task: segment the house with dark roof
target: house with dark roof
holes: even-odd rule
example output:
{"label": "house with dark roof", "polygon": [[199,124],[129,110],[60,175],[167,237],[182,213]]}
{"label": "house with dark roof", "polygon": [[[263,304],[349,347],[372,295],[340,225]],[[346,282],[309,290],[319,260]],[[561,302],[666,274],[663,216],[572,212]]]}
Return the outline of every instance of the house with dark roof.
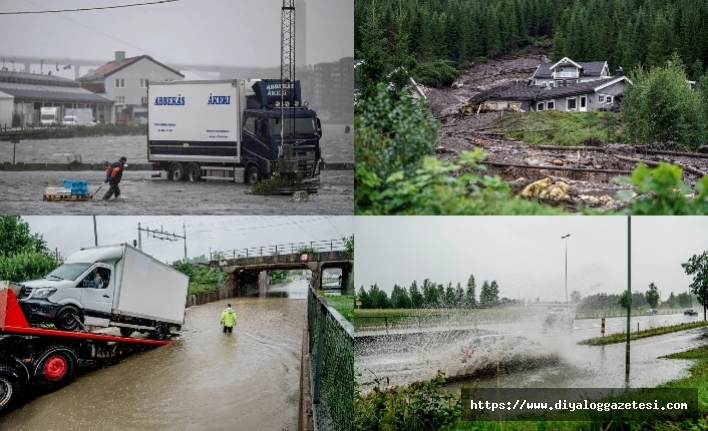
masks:
{"label": "house with dark roof", "polygon": [[609,68],[606,61],[581,62],[577,62],[565,57],[554,64],[547,63],[539,65],[531,79],[533,80],[533,85],[556,87],[565,84],[573,84],[609,78],[612,76],[609,72]]}
{"label": "house with dark roof", "polygon": [[149,81],[171,81],[184,79],[184,75],[146,55],[126,58],[124,51],[116,51],[114,60],[107,63],[77,79],[84,88],[103,95],[115,102],[115,117],[118,122],[132,122],[139,118],[147,118],[147,89]]}
{"label": "house with dark roof", "polygon": [[[82,88],[77,81],[50,75],[26,73],[2,69],[0,73],[0,93],[8,96],[2,96],[3,100],[12,97],[13,115],[18,116],[21,126],[39,126],[41,107],[59,107],[62,113],[69,109],[91,109],[95,119],[102,117],[108,122],[111,118],[113,102],[107,98]],[[4,125],[6,121],[2,121],[0,125]]]}
{"label": "house with dark roof", "polygon": [[471,103],[477,105],[483,102],[485,110],[511,110],[534,111],[552,110],[581,112],[591,110],[618,110],[625,84],[633,84],[622,72],[621,67],[617,71],[617,75],[613,77],[609,73],[608,63],[603,61],[589,62],[574,62],[566,57],[554,64],[540,64],[533,75],[528,81],[508,84],[487,90],[476,95],[470,99]]}

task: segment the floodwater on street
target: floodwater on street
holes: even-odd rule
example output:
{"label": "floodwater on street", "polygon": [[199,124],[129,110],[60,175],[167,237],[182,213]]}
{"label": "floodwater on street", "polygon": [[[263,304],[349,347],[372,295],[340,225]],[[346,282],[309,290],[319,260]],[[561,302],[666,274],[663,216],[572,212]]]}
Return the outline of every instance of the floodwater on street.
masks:
{"label": "floodwater on street", "polygon": [[[124,156],[128,159],[128,163],[148,163],[147,156],[147,135],[134,135],[132,136],[104,136],[34,140],[22,140],[15,148],[15,162],[20,163],[67,163],[74,160],[80,160],[84,163],[94,163],[113,162]],[[332,124],[323,124],[323,135],[320,142],[322,158],[327,162],[354,162],[354,142],[353,129],[350,124],[350,133],[345,133],[346,125]],[[0,162],[13,161],[13,144],[9,142],[0,142]]]}
{"label": "floodwater on street", "polygon": [[[297,430],[300,394],[301,352],[305,322],[306,300],[261,297],[257,298],[233,298],[188,309],[185,326],[179,339],[168,345],[131,356],[112,366],[82,374],[71,384],[55,392],[33,399],[0,419],[0,429],[23,430],[158,430]],[[237,325],[232,334],[224,334],[219,323],[220,315],[227,303],[231,303],[237,314]],[[300,283],[296,283],[294,290],[300,290]]]}
{"label": "floodwater on street", "polygon": [[[591,346],[577,345],[579,341],[600,335],[600,319],[574,320],[572,334],[565,330],[551,330],[544,334],[542,318],[504,323],[480,323],[474,328],[461,328],[441,327],[422,331],[412,330],[390,331],[387,337],[381,331],[357,333],[360,341],[355,340],[355,373],[364,373],[359,382],[371,381],[374,374],[379,378],[389,378],[390,384],[405,384],[434,378],[440,369],[456,381],[447,386],[452,389],[478,381],[482,387],[623,387],[627,384],[631,387],[652,387],[664,382],[688,376],[688,369],[692,361],[660,358],[663,356],[708,344],[706,329],[696,329],[633,341],[631,345],[630,380],[625,382],[625,343],[603,346]],[[695,316],[674,315],[632,316],[632,331],[636,331],[638,322],[640,330],[698,320]],[[606,318],[606,334],[626,331],[626,317]],[[496,373],[497,364],[501,364],[501,373]]]}
{"label": "floodwater on street", "polygon": [[249,194],[252,189],[250,185],[228,182],[173,182],[163,178],[152,178],[153,171],[131,171],[128,166],[120,183],[121,195],[119,199],[105,202],[100,199],[109,188],[105,184],[92,201],[78,202],[54,202],[42,201],[42,195],[46,187],[61,187],[64,179],[89,180],[89,194],[94,194],[103,183],[105,175],[99,171],[61,172],[34,171],[10,172],[0,172],[0,214],[17,215],[140,215],[150,214],[169,215],[236,215],[240,214],[257,215],[307,215],[312,214],[349,215],[354,213],[354,171],[321,171],[319,193],[309,195],[308,201],[295,203],[292,196],[262,196]]}

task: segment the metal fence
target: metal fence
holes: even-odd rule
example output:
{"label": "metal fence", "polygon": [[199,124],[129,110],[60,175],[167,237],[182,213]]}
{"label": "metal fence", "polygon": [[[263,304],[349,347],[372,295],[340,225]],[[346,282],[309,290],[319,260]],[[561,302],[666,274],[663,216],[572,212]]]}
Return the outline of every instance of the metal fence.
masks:
{"label": "metal fence", "polygon": [[301,251],[318,252],[343,251],[346,250],[346,245],[343,239],[334,239],[330,240],[326,240],[272,245],[231,250],[217,251],[211,253],[211,260],[219,260],[280,255],[297,253]]}
{"label": "metal fence", "polygon": [[311,385],[313,410],[313,420],[315,431],[349,431],[353,430],[354,412],[354,381],[353,326],[334,309],[326,305],[322,298],[317,295],[313,289],[309,289],[308,298],[308,323]]}

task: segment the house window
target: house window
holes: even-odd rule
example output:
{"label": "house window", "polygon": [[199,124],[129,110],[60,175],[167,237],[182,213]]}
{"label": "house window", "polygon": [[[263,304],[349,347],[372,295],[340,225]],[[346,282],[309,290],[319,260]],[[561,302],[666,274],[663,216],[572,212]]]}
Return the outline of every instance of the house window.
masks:
{"label": "house window", "polygon": [[606,101],[606,103],[611,104],[613,103],[613,96],[607,96]]}
{"label": "house window", "polygon": [[147,106],[148,102],[148,100],[147,96],[142,96],[141,99],[141,103],[143,106]]}
{"label": "house window", "polygon": [[146,88],[147,86],[147,81],[149,80],[145,79],[140,79],[140,88]]}
{"label": "house window", "polygon": [[582,108],[586,108],[586,104],[587,100],[586,96],[581,96],[580,99],[580,107]]}
{"label": "house window", "polygon": [[577,98],[570,98],[568,99],[567,100],[567,110],[577,110]]}
{"label": "house window", "polygon": [[116,79],[115,82],[115,88],[125,88],[125,80],[123,79]]}
{"label": "house window", "polygon": [[543,102],[539,102],[537,105],[537,111],[543,111],[545,108],[545,103]]}
{"label": "house window", "polygon": [[600,103],[604,103],[604,97],[606,96],[602,95],[599,95],[598,98],[598,102]]}
{"label": "house window", "polygon": [[125,104],[125,96],[116,96],[115,103],[118,104]]}
{"label": "house window", "polygon": [[547,104],[547,110],[551,110],[555,109],[555,105],[554,101],[548,101]]}

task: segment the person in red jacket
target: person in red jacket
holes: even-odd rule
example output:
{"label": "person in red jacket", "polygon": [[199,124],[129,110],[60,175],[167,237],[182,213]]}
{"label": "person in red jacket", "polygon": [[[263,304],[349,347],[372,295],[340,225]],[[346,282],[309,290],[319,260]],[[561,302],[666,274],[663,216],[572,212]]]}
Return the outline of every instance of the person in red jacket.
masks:
{"label": "person in red jacket", "polygon": [[127,161],[126,157],[121,157],[118,162],[115,162],[109,165],[106,170],[106,178],[104,182],[109,183],[110,187],[107,193],[104,195],[103,200],[108,200],[113,194],[117,199],[120,195],[119,184],[121,180],[123,171]]}

